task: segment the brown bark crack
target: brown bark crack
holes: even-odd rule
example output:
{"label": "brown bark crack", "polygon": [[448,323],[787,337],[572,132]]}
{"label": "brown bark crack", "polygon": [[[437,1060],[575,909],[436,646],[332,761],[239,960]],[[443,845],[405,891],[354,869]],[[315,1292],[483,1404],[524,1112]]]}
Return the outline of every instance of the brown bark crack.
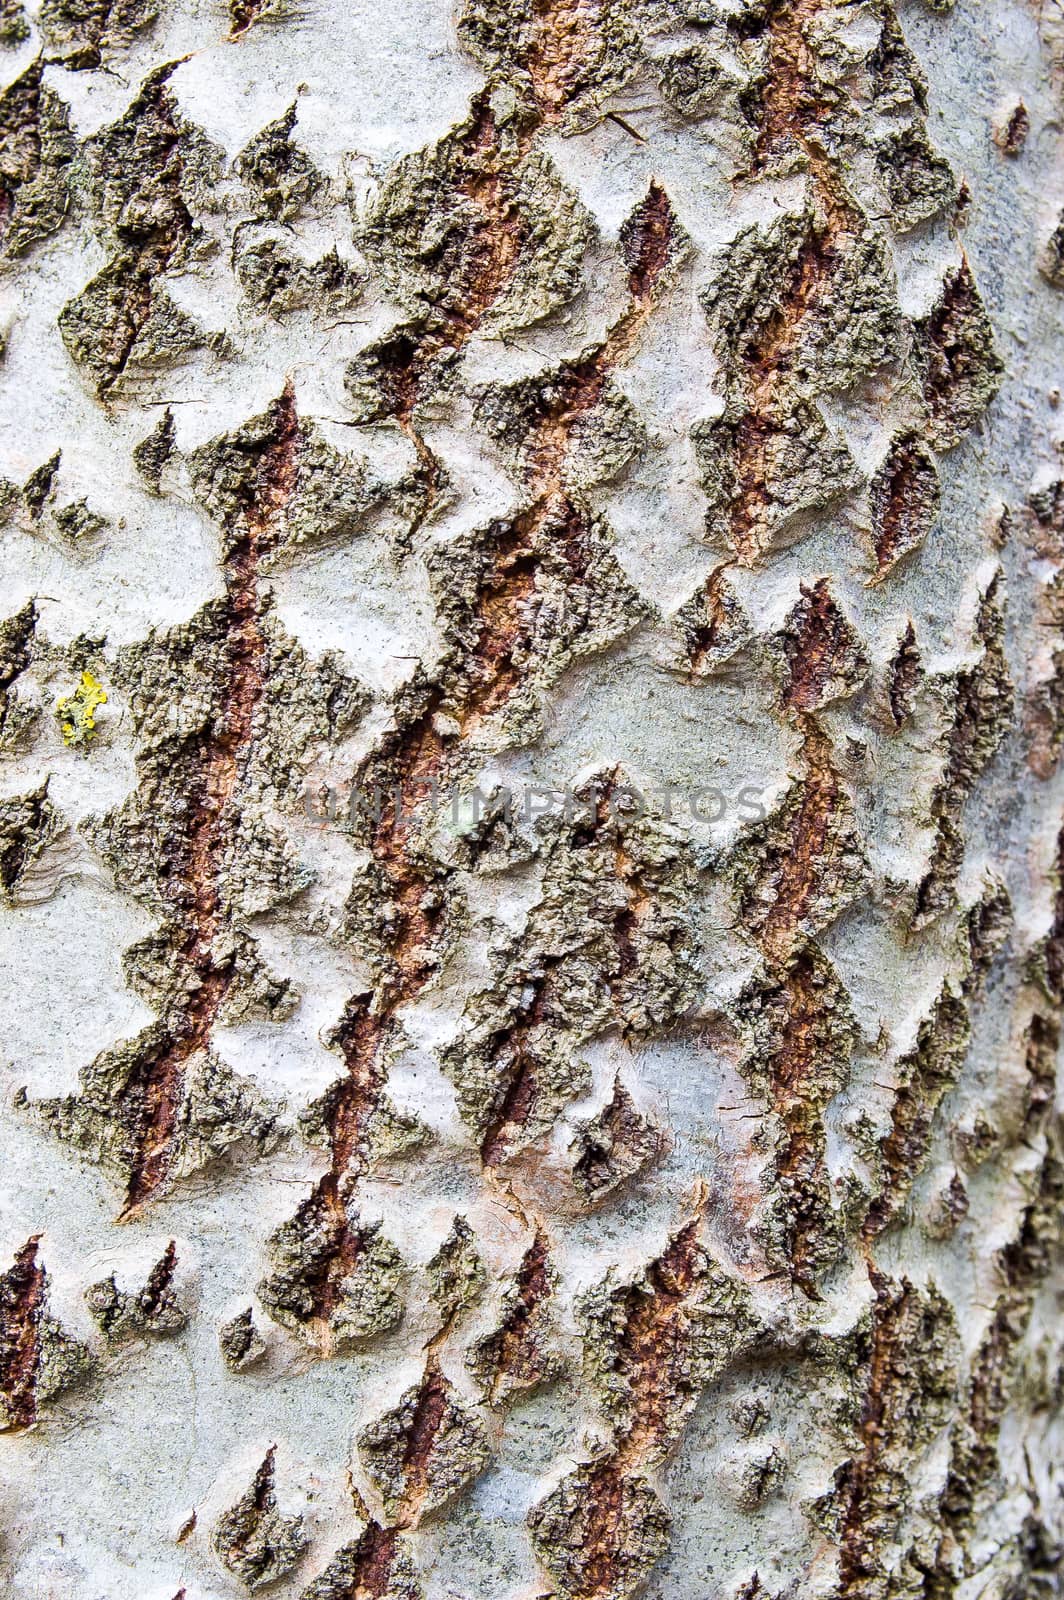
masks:
{"label": "brown bark crack", "polygon": [[37,1417],[36,1387],[40,1360],[40,1326],[45,1307],[46,1274],[38,1258],[39,1236],[33,1236],[16,1254],[14,1265],[0,1279],[0,1397],[3,1401],[7,1426],[20,1430],[32,1426]]}
{"label": "brown bark crack", "polygon": [[293,390],[289,384],[274,407],[272,439],[261,452],[252,481],[243,488],[240,520],[224,562],[225,590],[223,632],[226,673],[216,716],[194,753],[187,776],[187,828],[172,845],[165,890],[175,906],[183,937],[174,953],[186,999],[166,1020],[164,1040],[142,1067],[136,1146],[127,1187],[125,1215],[149,1201],[166,1181],[172,1161],[186,1066],[191,1057],[206,1049],[233,976],[231,964],[215,955],[215,944],[228,916],[220,882],[236,818],[232,815],[241,774],[251,742],[255,715],[263,694],[265,641],[262,631],[258,576],[261,561],[270,544],[272,527],[292,493],[296,475],[295,454],[298,427]]}

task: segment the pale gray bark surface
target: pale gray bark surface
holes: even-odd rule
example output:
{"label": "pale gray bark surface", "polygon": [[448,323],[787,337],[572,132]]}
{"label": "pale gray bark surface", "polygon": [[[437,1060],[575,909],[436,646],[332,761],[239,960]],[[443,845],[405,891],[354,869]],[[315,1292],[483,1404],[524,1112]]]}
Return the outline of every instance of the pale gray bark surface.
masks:
{"label": "pale gray bark surface", "polygon": [[[0,1568],[4,1594],[53,1600],[218,1600],[261,1589],[294,1600],[801,1597],[1009,1600],[1064,1594],[1062,1139],[1056,1075],[1064,984],[1064,523],[1062,374],[1064,29],[1057,0],[661,0],[295,2],[49,0],[40,11],[0,8],[0,490],[0,937],[5,1017],[0,1057]],[[412,816],[348,816],[349,789],[402,793]],[[522,817],[524,794],[571,788],[577,803]],[[478,822],[451,794],[494,796]]]}

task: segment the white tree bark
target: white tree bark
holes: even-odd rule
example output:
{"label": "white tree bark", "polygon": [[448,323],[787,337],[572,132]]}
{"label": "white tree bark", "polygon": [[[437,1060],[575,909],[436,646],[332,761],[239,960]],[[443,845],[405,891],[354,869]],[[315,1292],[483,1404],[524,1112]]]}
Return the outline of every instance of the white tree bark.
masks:
{"label": "white tree bark", "polygon": [[1064,489],[1061,477],[1064,20],[1057,0],[567,0],[285,4],[285,0],[3,0],[0,114],[0,449],[4,558],[0,637],[0,943],[5,980],[0,1233],[0,1562],[5,1594],[54,1600],[217,1600],[260,1589],[296,1600],[1013,1599],[1064,1593],[1062,1130],[1056,1073],[1064,989]]}

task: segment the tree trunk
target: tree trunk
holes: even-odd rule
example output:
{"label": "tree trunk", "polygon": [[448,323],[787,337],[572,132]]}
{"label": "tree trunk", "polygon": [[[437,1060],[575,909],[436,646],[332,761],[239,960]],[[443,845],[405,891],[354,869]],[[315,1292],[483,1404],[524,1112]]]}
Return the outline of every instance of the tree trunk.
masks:
{"label": "tree trunk", "polygon": [[455,17],[443,3],[127,0],[3,0],[0,239],[6,331],[0,387],[4,594],[0,632],[0,931],[5,987],[0,1344],[4,1593],[58,1600],[217,1600],[262,1588],[294,1600],[783,1600],[1016,1600],[1064,1594],[1064,1152],[1055,1078],[1064,994],[1064,485],[1060,479],[1064,24],[1058,0],[467,0]]}

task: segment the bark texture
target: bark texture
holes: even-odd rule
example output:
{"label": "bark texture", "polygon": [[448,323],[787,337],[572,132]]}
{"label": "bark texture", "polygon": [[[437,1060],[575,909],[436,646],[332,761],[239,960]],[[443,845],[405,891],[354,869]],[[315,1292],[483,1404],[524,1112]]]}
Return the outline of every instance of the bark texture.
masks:
{"label": "bark texture", "polygon": [[1064,22],[1053,0],[478,0],[321,1],[13,0],[0,7],[0,539],[0,949],[5,977],[0,1234],[0,1564],[5,1594],[63,1600],[216,1600],[256,1591],[309,1600],[1026,1600],[1064,1594],[1064,1132],[1057,1076],[1064,991],[1064,493],[1060,399],[1064,273]]}

